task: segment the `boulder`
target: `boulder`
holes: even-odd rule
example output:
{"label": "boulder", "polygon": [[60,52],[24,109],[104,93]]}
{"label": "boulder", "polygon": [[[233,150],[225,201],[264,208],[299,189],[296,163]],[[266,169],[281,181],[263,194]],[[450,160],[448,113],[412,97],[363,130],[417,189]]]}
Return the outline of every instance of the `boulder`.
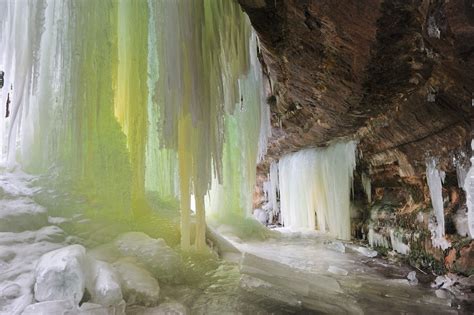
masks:
{"label": "boulder", "polygon": [[35,299],[40,302],[60,300],[65,300],[69,301],[74,305],[78,305],[82,298],[84,293],[86,277],[85,263],[86,264],[85,248],[80,245],[72,245],[49,252],[43,255],[38,262],[35,271],[35,277],[36,281],[34,287]]}
{"label": "boulder", "polygon": [[123,300],[120,280],[114,268],[108,263],[89,258],[89,266],[86,287],[91,296],[91,302],[104,306],[111,306],[119,304]]}
{"label": "boulder", "polygon": [[155,239],[150,237],[144,233],[140,232],[129,232],[121,235],[115,240],[115,244],[119,252],[124,256],[134,257],[135,258],[146,266],[154,275],[160,279],[172,279],[179,273],[181,261],[179,255],[167,245],[163,239]]}
{"label": "boulder", "polygon": [[154,278],[152,274],[145,269],[137,265],[135,260],[128,258],[122,258],[113,264],[113,266],[121,280],[122,291],[124,298],[129,305],[137,304],[147,306],[153,306],[157,305],[159,297],[160,289],[158,281]]}

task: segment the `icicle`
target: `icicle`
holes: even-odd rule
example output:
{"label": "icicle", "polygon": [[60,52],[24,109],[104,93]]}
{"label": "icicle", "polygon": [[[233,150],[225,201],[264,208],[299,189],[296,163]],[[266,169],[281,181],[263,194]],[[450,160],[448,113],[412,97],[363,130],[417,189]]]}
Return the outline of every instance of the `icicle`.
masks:
{"label": "icicle", "polygon": [[368,177],[364,172],[361,176],[362,185],[367,197],[368,203],[370,203],[372,202],[371,195],[371,182],[370,177]]}
{"label": "icicle", "polygon": [[440,247],[444,249],[448,248],[450,245],[448,241],[444,238],[445,234],[445,229],[444,210],[442,192],[442,184],[444,181],[445,173],[441,171],[436,168],[436,162],[434,158],[432,158],[427,161],[426,175],[430,193],[431,200],[434,212],[436,219],[436,223],[432,223],[431,226],[432,239],[434,247]]}
{"label": "icicle", "polygon": [[279,162],[279,182],[282,220],[284,225],[291,228],[304,228],[315,229],[317,224],[320,231],[328,231],[332,234],[342,239],[350,239],[350,196],[353,174],[356,163],[355,151],[357,146],[355,142],[333,144],[325,149],[308,149],[284,156]]}
{"label": "icicle", "polygon": [[[466,197],[467,201],[466,202],[468,209],[468,225],[471,238],[474,238],[474,154],[470,157],[471,166],[467,174],[466,179],[464,183],[464,189],[466,193]],[[471,148],[474,152],[474,138],[471,142]]]}

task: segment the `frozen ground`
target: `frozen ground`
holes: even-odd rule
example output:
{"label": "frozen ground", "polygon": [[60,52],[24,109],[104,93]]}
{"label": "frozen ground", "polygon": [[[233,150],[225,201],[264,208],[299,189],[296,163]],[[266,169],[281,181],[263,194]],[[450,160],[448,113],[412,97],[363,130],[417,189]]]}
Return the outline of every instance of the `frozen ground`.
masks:
{"label": "frozen ground", "polygon": [[[224,255],[234,262],[219,261],[211,257],[187,257],[170,247],[165,242],[119,224],[88,217],[80,211],[87,202],[76,199],[66,199],[53,190],[40,186],[37,178],[18,171],[11,173],[0,173],[0,315],[25,314],[46,315],[81,314],[97,315],[101,314],[259,314],[316,313],[416,314],[421,313],[444,314],[469,313],[468,302],[472,303],[472,296],[464,294],[455,283],[469,280],[438,278],[436,288],[431,288],[428,277],[418,272],[414,278],[413,270],[401,265],[394,265],[374,257],[374,251],[354,244],[340,242],[315,232],[301,233],[281,232],[264,241],[242,241],[227,228],[219,229],[226,238],[217,241]],[[40,194],[51,202],[47,204],[41,202]],[[242,258],[235,248],[244,253]]]}
{"label": "frozen ground", "polygon": [[285,299],[288,304],[325,313],[337,314],[341,313],[360,314],[472,314],[474,305],[474,277],[462,278],[452,275],[437,277],[434,284],[435,277],[413,269],[401,263],[391,263],[384,259],[377,258],[374,250],[348,242],[342,242],[317,232],[293,232],[282,229],[271,238],[264,241],[243,241],[231,233],[231,229],[225,228],[220,230],[232,244],[244,253],[240,269],[245,276],[241,281],[241,286],[253,293],[266,298]]}

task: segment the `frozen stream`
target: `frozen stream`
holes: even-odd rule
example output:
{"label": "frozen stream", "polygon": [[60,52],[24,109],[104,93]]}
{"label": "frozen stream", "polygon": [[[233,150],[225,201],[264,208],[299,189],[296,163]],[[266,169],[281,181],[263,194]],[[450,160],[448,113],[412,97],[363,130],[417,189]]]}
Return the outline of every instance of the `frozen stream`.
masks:
{"label": "frozen stream", "polygon": [[[182,254],[173,244],[173,219],[155,218],[149,224],[159,226],[162,231],[155,235],[146,225],[132,226],[119,220],[107,220],[87,214],[83,211],[95,202],[69,196],[41,186],[38,178],[19,172],[0,174],[0,314],[49,314],[272,314],[302,313],[401,314],[458,314],[469,313],[472,296],[462,295],[459,286],[444,284],[445,288],[430,288],[431,278],[418,272],[416,280],[406,278],[411,270],[407,266],[390,264],[381,259],[373,258],[371,250],[348,243],[343,243],[315,233],[276,233],[264,241],[243,241],[232,234],[231,230],[223,227],[219,229],[226,239],[244,254],[242,260],[239,253],[223,253],[234,262],[220,260],[212,255]],[[65,289],[65,296],[76,290],[74,284],[83,280],[78,278],[71,282],[67,275],[62,277],[54,290],[34,289],[40,280],[38,262],[44,254],[62,248],[63,252],[48,253],[44,269],[61,261],[81,256],[80,244],[86,247],[87,253],[79,268],[99,270],[105,284],[102,297],[88,285],[79,307],[68,300],[54,300],[56,288]],[[137,230],[144,231],[156,238],[161,237],[168,240],[170,245],[141,233],[131,232]],[[120,286],[114,288],[112,284],[116,277]],[[47,301],[37,304],[37,298]],[[106,276],[110,270],[116,275]]]}

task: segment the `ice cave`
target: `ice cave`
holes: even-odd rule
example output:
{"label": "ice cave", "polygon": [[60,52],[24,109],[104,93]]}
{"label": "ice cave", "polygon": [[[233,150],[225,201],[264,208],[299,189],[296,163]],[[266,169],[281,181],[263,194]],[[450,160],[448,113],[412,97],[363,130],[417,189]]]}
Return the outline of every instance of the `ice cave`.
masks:
{"label": "ice cave", "polygon": [[21,315],[357,314],[474,314],[474,11],[473,0],[0,0],[0,315]]}

